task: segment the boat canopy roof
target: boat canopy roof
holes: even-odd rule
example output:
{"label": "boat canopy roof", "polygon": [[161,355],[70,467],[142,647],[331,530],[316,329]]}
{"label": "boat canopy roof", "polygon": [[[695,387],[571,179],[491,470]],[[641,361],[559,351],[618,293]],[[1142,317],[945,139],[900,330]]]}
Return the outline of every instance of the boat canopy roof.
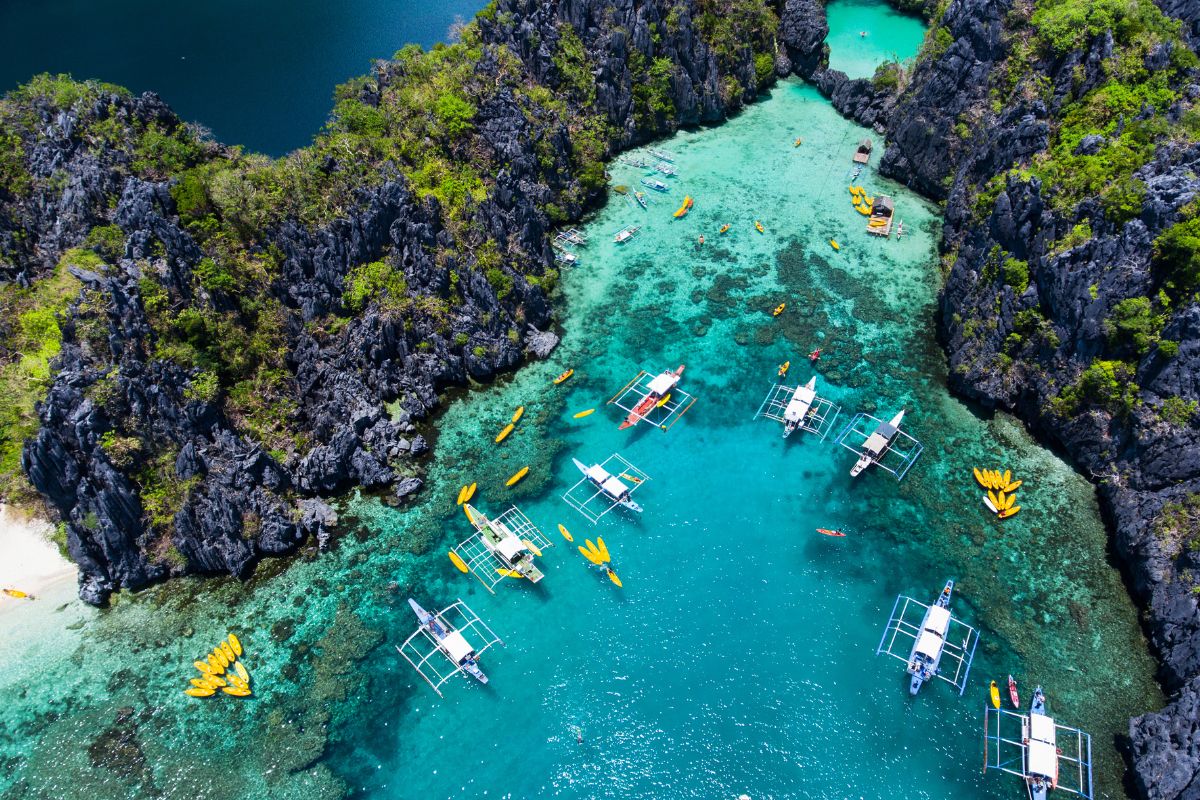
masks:
{"label": "boat canopy roof", "polygon": [[894,202],[890,196],[877,196],[872,205],[872,211],[877,213],[882,212],[886,212],[891,213],[894,209]]}
{"label": "boat canopy roof", "polygon": [[623,496],[629,489],[622,481],[615,477],[610,477],[602,483],[602,487],[605,492],[614,498]]}
{"label": "boat canopy roof", "polygon": [[648,387],[649,392],[661,395],[670,390],[678,382],[679,376],[671,372],[665,372],[660,374],[651,380]]}
{"label": "boat canopy roof", "polygon": [[585,473],[589,479],[601,484],[613,477],[601,465],[592,465],[586,469]]}
{"label": "boat canopy roof", "polygon": [[815,398],[815,391],[805,386],[799,386],[784,411],[784,419],[789,422],[800,422],[810,409]]}
{"label": "boat canopy roof", "polygon": [[1028,774],[1046,777],[1056,782],[1058,774],[1058,755],[1055,745],[1041,741],[1031,739],[1028,745],[1028,759],[1027,770]]}
{"label": "boat canopy roof", "polygon": [[936,659],[942,651],[944,644],[943,636],[939,633],[927,631],[923,631],[920,636],[914,648],[916,653],[929,657],[931,659]]}
{"label": "boat canopy roof", "polygon": [[466,656],[470,655],[473,649],[467,642],[460,632],[456,631],[450,633],[440,641],[441,645],[455,663],[459,664]]}
{"label": "boat canopy roof", "polygon": [[948,608],[935,605],[930,607],[924,625],[924,629],[944,636],[950,622],[950,612]]}
{"label": "boat canopy roof", "polygon": [[1030,713],[1030,729],[1031,739],[1048,743],[1052,746],[1056,746],[1056,731],[1055,724],[1053,719],[1043,714]]}
{"label": "boat canopy roof", "polygon": [[514,535],[510,533],[500,540],[496,546],[497,551],[505,558],[509,560],[513,560],[523,552],[525,548],[524,544]]}

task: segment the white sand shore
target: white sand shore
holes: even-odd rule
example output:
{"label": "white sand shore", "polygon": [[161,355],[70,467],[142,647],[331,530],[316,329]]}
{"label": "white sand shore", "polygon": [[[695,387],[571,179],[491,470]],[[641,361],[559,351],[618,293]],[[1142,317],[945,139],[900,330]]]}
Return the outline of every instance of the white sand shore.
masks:
{"label": "white sand shore", "polygon": [[[64,559],[50,538],[53,526],[43,521],[29,520],[0,503],[0,588],[14,588],[36,596],[45,588],[75,574],[75,565]],[[23,601],[0,595],[0,609],[21,604]]]}

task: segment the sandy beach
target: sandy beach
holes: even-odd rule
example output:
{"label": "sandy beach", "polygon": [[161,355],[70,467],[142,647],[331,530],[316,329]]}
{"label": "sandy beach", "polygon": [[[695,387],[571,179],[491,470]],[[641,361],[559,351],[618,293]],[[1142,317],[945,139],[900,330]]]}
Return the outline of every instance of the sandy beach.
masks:
{"label": "sandy beach", "polygon": [[[75,575],[75,565],[63,558],[50,538],[53,526],[43,521],[29,519],[0,503],[0,588],[18,589],[36,597],[45,589]],[[0,595],[0,610],[20,605],[23,601]]]}

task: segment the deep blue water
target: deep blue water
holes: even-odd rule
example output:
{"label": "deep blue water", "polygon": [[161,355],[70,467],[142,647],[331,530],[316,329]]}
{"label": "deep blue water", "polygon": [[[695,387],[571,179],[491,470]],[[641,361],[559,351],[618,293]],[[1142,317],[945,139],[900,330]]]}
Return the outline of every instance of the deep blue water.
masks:
{"label": "deep blue water", "polygon": [[386,58],[409,42],[429,46],[444,39],[456,15],[469,19],[485,4],[480,0],[340,0],[309,0],[238,2],[231,0],[179,3],[138,0],[0,2],[0,92],[9,90],[41,72],[70,73],[78,79],[96,79],[123,85],[136,92],[151,90],[159,93],[183,118],[208,126],[219,140],[275,156],[307,144],[326,119],[335,85],[369,70],[371,59]]}

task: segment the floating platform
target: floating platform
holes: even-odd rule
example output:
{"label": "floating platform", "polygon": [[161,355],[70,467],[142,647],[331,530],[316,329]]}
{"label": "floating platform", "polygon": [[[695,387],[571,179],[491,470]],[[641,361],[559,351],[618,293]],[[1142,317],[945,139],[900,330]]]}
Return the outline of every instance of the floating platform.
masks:
{"label": "floating platform", "polygon": [[984,745],[985,749],[984,770],[995,769],[1023,778],[1030,798],[1045,798],[1049,792],[1064,792],[1091,800],[1093,793],[1092,749],[1090,735],[1080,729],[1060,724],[1045,714],[1032,711],[1026,714],[985,705]]}
{"label": "floating platform", "polygon": [[[644,421],[664,431],[669,430],[691,407],[697,401],[694,396],[678,388],[677,384],[673,385],[664,393],[658,390],[657,382],[663,381],[665,373],[654,374],[642,370],[609,400],[606,404],[615,405],[629,415],[636,415],[638,423]],[[657,395],[657,400],[647,409],[639,411],[639,407],[651,395]]]}
{"label": "floating platform", "polygon": [[[948,607],[952,581],[944,591],[947,595],[946,604],[925,604],[905,595],[897,597],[876,653],[889,655],[905,662],[916,689],[929,677],[936,677],[954,686],[962,696],[979,640],[979,631],[952,616]],[[917,694],[911,686],[910,693]]]}
{"label": "floating platform", "polygon": [[[442,696],[441,686],[453,677],[460,675],[468,679],[472,676],[471,668],[478,670],[476,663],[481,655],[494,644],[504,645],[503,641],[461,599],[432,616],[432,623],[440,633],[440,637],[430,630],[431,625],[424,623],[396,649],[430,685],[438,695]],[[486,683],[486,679],[475,675],[480,681]]]}
{"label": "floating platform", "polygon": [[859,455],[860,459],[851,474],[855,476],[866,466],[876,466],[892,474],[898,481],[902,479],[923,451],[923,445],[917,440],[899,429],[897,419],[902,418],[902,413],[888,423],[865,413],[858,413],[833,441]]}
{"label": "floating platform", "polygon": [[632,507],[637,512],[641,508],[631,501],[632,494],[650,480],[650,476],[635,466],[619,454],[614,453],[604,461],[589,467],[575,459],[575,465],[585,475],[562,495],[562,499],[578,511],[593,524],[618,506]]}
{"label": "floating platform", "polygon": [[859,164],[868,164],[873,146],[871,139],[867,138],[860,141],[852,158],[853,162]]}
{"label": "floating platform", "polygon": [[815,376],[807,385],[795,387],[774,383],[754,417],[756,419],[760,416],[783,423],[784,427],[783,437],[787,438],[794,430],[798,429],[814,433],[822,442],[826,439],[842,409],[829,400],[815,395]]}
{"label": "floating platform", "polygon": [[894,202],[890,196],[877,196],[871,207],[871,213],[866,228],[867,233],[886,238],[890,237],[893,222],[894,208]]}
{"label": "floating platform", "polygon": [[495,518],[489,518],[467,503],[464,507],[468,517],[477,532],[460,543],[452,550],[491,594],[496,584],[512,576],[505,572],[514,572],[533,583],[539,582],[544,576],[534,563],[534,557],[554,544],[514,505]]}

